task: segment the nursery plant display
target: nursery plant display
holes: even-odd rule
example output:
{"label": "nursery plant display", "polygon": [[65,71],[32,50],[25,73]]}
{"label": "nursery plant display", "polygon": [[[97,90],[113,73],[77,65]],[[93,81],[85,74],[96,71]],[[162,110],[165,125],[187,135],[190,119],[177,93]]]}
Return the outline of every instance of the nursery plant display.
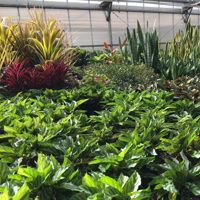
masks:
{"label": "nursery plant display", "polygon": [[11,23],[11,18],[7,19],[6,24],[0,24],[0,59],[1,69],[0,84],[6,94],[0,90],[0,200],[129,200],[133,199],[140,200],[198,200],[200,196],[200,140],[199,65],[199,34],[197,29],[188,24],[185,33],[179,32],[175,37],[170,46],[166,44],[165,50],[161,50],[156,30],[143,32],[140,23],[137,21],[137,29],[127,29],[127,36],[123,43],[119,39],[119,46],[111,48],[104,41],[104,51],[89,52],[78,47],[73,49],[69,47],[68,38],[65,32],[59,28],[58,23],[55,19],[44,19],[43,13],[37,14],[35,9],[30,15],[31,21]]}

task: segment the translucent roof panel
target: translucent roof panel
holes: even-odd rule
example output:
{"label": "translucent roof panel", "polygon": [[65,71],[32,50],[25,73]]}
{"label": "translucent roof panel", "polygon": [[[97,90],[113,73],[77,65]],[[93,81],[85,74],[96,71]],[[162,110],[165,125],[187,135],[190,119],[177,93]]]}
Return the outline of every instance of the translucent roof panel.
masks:
{"label": "translucent roof panel", "polygon": [[[43,7],[45,12],[46,16],[52,16],[58,20],[61,28],[66,31],[71,38],[70,43],[73,46],[80,46],[84,48],[92,49],[96,48],[103,49],[103,43],[106,42],[111,45],[117,45],[119,42],[119,37],[123,40],[126,36],[126,28],[128,27],[132,29],[137,27],[137,21],[139,21],[143,30],[144,31],[156,29],[159,34],[160,43],[164,43],[168,41],[171,41],[175,34],[180,30],[185,30],[185,24],[183,20],[184,16],[182,12],[183,7],[189,5],[190,0],[162,0],[158,1],[154,0],[112,0],[112,9],[110,15],[110,21],[108,22],[105,16],[109,14],[101,9],[100,4],[104,1],[94,0],[0,0],[0,17],[11,16],[14,23],[20,18],[24,20],[30,20],[30,16],[28,14],[27,9],[28,7],[31,11],[33,7]],[[200,17],[200,8],[196,5],[192,10],[190,17],[192,25],[199,25]],[[193,4],[200,1],[194,0]]]}

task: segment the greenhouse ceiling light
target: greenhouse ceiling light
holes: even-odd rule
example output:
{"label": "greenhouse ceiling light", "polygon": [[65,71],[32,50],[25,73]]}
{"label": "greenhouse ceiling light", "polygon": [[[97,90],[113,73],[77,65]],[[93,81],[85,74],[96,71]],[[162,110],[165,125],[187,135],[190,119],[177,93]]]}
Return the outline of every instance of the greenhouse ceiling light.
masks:
{"label": "greenhouse ceiling light", "polygon": [[[158,4],[153,3],[151,2],[145,3],[145,1],[126,1],[110,0],[112,1],[108,1],[106,2],[111,2],[114,4],[112,5],[126,6],[128,3],[128,6],[130,6],[143,7],[143,5],[146,7],[158,8]],[[84,0],[68,0],[68,3],[81,4],[88,4],[88,1]],[[172,6],[173,5],[164,5],[160,4],[160,8],[172,9],[174,7]],[[94,1],[90,0],[89,2],[91,5],[94,4],[100,5],[103,1],[97,1],[99,0]],[[65,0],[60,0],[56,2],[60,3],[59,2],[65,3],[67,1]],[[55,2],[55,0],[45,0],[45,2]],[[173,6],[175,7],[178,8],[182,8],[179,6]]]}
{"label": "greenhouse ceiling light", "polygon": [[200,5],[200,2],[191,3],[193,2],[187,4],[182,8],[182,12],[184,16],[183,17],[184,23],[187,23],[192,11],[193,7],[196,7]]}
{"label": "greenhouse ceiling light", "polygon": [[110,17],[112,8],[112,1],[104,1],[98,6],[101,8],[102,8],[105,14],[106,20],[108,23],[110,21]]}

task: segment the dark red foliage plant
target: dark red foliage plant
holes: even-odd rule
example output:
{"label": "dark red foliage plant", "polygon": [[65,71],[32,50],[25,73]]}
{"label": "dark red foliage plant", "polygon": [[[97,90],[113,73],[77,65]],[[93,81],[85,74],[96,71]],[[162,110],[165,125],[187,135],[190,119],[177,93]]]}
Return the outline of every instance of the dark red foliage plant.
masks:
{"label": "dark red foliage plant", "polygon": [[42,76],[41,72],[37,69],[33,68],[35,69],[29,68],[29,70],[27,70],[26,77],[26,83],[28,88],[31,89],[41,89],[43,86]]}
{"label": "dark red foliage plant", "polygon": [[65,63],[64,60],[61,63],[57,62],[53,63],[53,62],[46,63],[40,67],[40,74],[42,81],[42,82],[44,85],[44,87],[52,89],[61,88],[64,86],[65,82],[65,80],[68,74],[71,70],[68,63]]}
{"label": "dark red foliage plant", "polygon": [[39,89],[44,88],[57,89],[61,88],[65,86],[65,81],[67,76],[71,70],[71,69],[68,64],[63,61],[59,63],[60,62],[54,62],[56,63],[50,62],[42,64],[44,65],[39,65],[35,68],[27,67],[26,64],[27,60],[24,60],[24,61],[20,63],[16,60],[15,62],[11,63],[8,64],[3,70],[3,75],[0,82],[7,86],[11,89],[17,92],[18,91],[24,91],[28,89]]}
{"label": "dark red foliage plant", "polygon": [[26,87],[26,83],[27,73],[28,68],[24,67],[25,65],[26,67],[27,59],[24,60],[24,61],[20,63],[18,60],[13,61],[15,62],[10,63],[4,68],[3,69],[3,75],[1,79],[1,83],[5,84],[6,85],[11,89],[15,91],[24,91]]}

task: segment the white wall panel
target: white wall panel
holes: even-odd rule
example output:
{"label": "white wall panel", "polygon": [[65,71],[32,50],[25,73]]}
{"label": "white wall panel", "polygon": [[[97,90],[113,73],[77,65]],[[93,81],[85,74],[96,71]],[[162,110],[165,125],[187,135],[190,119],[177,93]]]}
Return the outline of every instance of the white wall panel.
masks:
{"label": "white wall panel", "polygon": [[70,21],[72,30],[73,40],[73,45],[92,45],[92,42],[90,28],[89,11],[84,11],[70,10]]}
{"label": "white wall panel", "polygon": [[103,11],[91,11],[92,23],[93,30],[93,34],[94,44],[97,45],[103,45],[104,42],[110,43],[109,37],[108,22],[107,22]]}
{"label": "white wall panel", "polygon": [[160,29],[159,36],[160,42],[164,42],[171,41],[173,37],[173,18],[172,14],[160,14]]}
{"label": "white wall panel", "polygon": [[16,8],[4,7],[2,8],[0,8],[0,18],[4,17],[9,16],[12,18],[13,23],[17,22],[18,18],[18,12]]}
{"label": "white wall panel", "polygon": [[119,42],[119,36],[123,42],[123,40],[124,40],[126,36],[127,20],[127,13],[125,12],[119,12],[121,13],[115,12],[116,14],[117,15],[113,14],[112,14],[111,18],[112,30],[113,40],[113,44],[118,44]]}

